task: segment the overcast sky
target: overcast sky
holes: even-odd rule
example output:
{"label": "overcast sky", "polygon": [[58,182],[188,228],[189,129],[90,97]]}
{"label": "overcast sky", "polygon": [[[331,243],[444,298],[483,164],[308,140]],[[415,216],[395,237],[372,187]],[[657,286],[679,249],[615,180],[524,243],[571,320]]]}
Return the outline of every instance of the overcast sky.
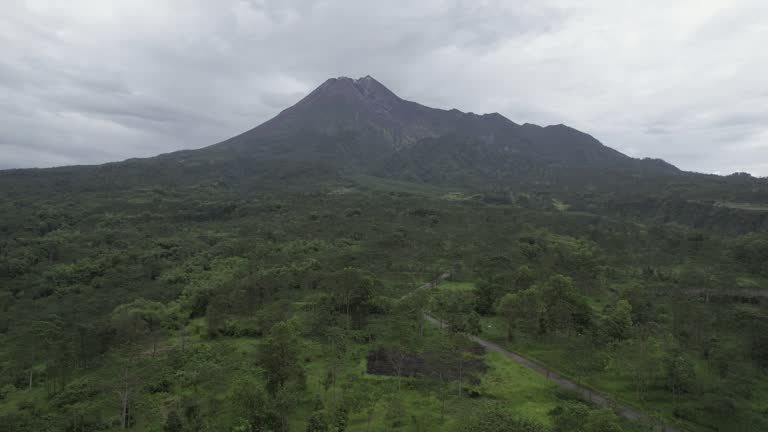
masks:
{"label": "overcast sky", "polygon": [[3,0],[0,18],[0,168],[99,163],[213,144],[257,125],[291,105],[329,77],[372,75],[400,96],[430,106],[482,113],[499,112],[517,123],[566,124],[589,133],[607,145],[636,157],[660,157],[684,169],[727,174],[738,170],[768,176],[768,0],[533,0],[529,1],[431,0],[346,1],[190,0]]}

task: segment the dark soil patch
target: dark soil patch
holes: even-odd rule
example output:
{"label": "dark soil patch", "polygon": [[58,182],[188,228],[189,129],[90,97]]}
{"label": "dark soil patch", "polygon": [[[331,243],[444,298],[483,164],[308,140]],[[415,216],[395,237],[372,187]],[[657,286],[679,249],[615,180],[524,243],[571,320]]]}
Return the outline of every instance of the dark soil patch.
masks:
{"label": "dark soil patch", "polygon": [[475,345],[466,350],[467,355],[460,362],[457,354],[449,359],[439,359],[428,353],[417,354],[382,348],[368,353],[367,358],[367,373],[375,375],[414,377],[424,377],[437,378],[442,374],[443,378],[450,380],[457,379],[460,375],[465,379],[475,383],[479,382],[478,376],[489,369],[481,356],[485,353],[485,349],[479,345]]}

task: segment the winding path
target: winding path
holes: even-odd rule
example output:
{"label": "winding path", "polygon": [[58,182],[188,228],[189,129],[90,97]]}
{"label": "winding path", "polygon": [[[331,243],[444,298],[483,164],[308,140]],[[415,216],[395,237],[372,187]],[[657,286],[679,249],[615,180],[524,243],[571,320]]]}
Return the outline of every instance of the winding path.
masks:
{"label": "winding path", "polygon": [[[683,430],[659,423],[659,420],[648,415],[633,407],[618,402],[606,394],[598,392],[550,370],[536,362],[501,347],[494,343],[473,335],[468,335],[469,338],[487,349],[498,353],[509,359],[518,363],[545,377],[560,387],[573,391],[585,400],[589,401],[598,405],[613,409],[617,414],[627,419],[635,421],[642,421],[654,425],[658,425],[663,432],[683,432]],[[440,275],[432,281],[419,286],[418,290],[432,288],[451,275],[447,272]],[[443,329],[449,326],[428,313],[424,313],[425,320]]]}

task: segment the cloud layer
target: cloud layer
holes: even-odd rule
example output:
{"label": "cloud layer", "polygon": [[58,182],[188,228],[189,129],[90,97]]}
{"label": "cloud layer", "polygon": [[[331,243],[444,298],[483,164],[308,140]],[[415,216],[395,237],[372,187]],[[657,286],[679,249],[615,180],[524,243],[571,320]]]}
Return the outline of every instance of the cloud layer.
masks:
{"label": "cloud layer", "polygon": [[373,75],[400,96],[432,106],[478,112],[499,112],[515,121],[544,124],[565,123],[594,135],[606,144],[635,157],[661,157],[685,169],[721,173],[744,171],[768,176],[768,80],[768,2],[761,0],[706,1],[552,0],[509,1],[447,0],[402,1],[270,0],[70,0],[8,0],[0,20],[0,168],[97,163],[209,145],[257,125],[293,103],[328,77]]}

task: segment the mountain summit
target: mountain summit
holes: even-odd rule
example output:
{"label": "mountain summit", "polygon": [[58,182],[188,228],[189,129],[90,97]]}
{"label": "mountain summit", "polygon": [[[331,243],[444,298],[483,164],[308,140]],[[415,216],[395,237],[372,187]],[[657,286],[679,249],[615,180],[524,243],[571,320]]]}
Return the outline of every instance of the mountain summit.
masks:
{"label": "mountain summit", "polygon": [[[326,136],[354,134],[363,134],[367,139],[375,141],[377,146],[382,139],[388,143],[382,150],[398,149],[423,139],[456,132],[461,126],[455,121],[464,114],[456,110],[447,111],[427,107],[401,98],[371,76],[356,79],[345,77],[330,78],[297,103],[263,124],[231,140],[226,141],[223,145],[249,145],[261,140],[293,134],[320,134]],[[370,141],[367,145],[369,151],[377,148]],[[505,123],[513,124],[497,114],[494,119],[502,118]]]}

